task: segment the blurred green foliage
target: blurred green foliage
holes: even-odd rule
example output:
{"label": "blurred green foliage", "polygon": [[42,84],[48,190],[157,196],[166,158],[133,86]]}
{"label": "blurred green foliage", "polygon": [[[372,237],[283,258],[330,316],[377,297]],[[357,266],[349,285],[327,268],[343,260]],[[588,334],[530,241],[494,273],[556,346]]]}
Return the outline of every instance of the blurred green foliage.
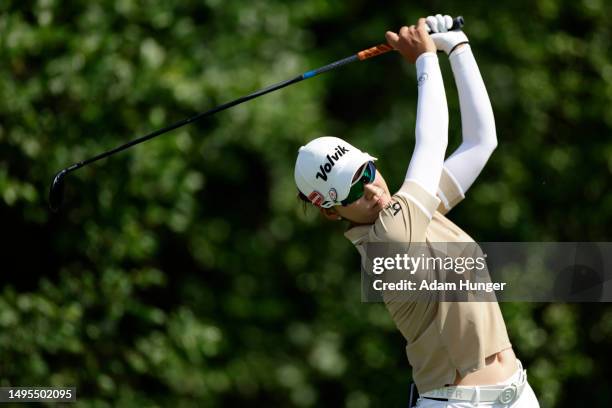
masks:
{"label": "blurred green foliage", "polygon": [[[494,106],[500,144],[483,175],[451,217],[479,241],[607,241],[612,223],[612,138],[611,4],[602,0],[563,1],[455,2],[386,2],[383,8],[364,1],[341,2],[104,0],[100,1],[4,0],[0,5],[0,216],[5,231],[0,298],[0,386],[78,386],[78,406],[230,406],[236,404],[307,407],[322,406],[407,406],[411,370],[404,356],[404,343],[382,305],[360,304],[359,256],[341,235],[343,226],[324,223],[312,209],[304,215],[294,196],[293,165],[298,146],[324,133],[343,137],[382,159],[380,166],[391,186],[399,186],[412,150],[416,99],[413,68],[393,54],[331,72],[216,115],[69,175],[65,211],[53,216],[45,207],[50,178],[57,170],[169,123],[384,41],[384,32],[436,11],[462,16]],[[502,304],[511,338],[543,406],[611,406],[609,350],[612,343],[612,309],[606,304],[512,304]],[[461,140],[457,99],[446,57],[442,58],[451,115],[451,148]]]}

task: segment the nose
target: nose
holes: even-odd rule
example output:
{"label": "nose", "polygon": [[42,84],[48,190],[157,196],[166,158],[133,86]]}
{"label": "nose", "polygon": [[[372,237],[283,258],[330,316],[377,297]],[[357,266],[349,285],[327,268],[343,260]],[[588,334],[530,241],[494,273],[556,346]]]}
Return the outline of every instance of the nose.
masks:
{"label": "nose", "polygon": [[372,183],[368,184],[364,184],[364,196],[368,202],[369,201],[374,200],[379,198],[381,194],[381,189]]}

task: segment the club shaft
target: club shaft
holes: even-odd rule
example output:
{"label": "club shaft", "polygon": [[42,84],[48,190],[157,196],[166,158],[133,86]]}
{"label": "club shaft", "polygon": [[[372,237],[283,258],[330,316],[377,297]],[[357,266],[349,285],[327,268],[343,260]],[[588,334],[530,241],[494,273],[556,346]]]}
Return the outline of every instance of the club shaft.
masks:
{"label": "club shaft", "polygon": [[196,115],[182,120],[138,138],[88,159],[74,164],[66,169],[69,172],[107,157],[127,149],[135,145],[142,143],[155,137],[206,117],[235,106],[250,100],[293,84],[339,67],[361,59],[356,54],[300,75],[288,80],[283,81],[261,89],[255,92],[228,102]]}

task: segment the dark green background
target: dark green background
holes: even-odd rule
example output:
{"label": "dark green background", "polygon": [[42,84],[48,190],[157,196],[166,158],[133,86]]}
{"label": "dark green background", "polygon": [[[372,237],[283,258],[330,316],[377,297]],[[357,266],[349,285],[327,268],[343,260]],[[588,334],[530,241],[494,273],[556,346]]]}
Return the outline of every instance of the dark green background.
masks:
{"label": "dark green background", "polygon": [[[343,225],[326,223],[311,209],[305,215],[295,198],[293,166],[298,147],[316,136],[336,134],[376,156],[392,190],[400,185],[412,151],[416,97],[414,69],[395,53],[350,65],[216,115],[69,175],[65,210],[55,216],[47,211],[47,190],[55,171],[154,129],[384,41],[384,32],[438,11],[465,17],[467,32],[494,106],[499,145],[482,175],[450,217],[479,241],[609,241],[612,224],[612,118],[611,5],[603,0],[563,1],[461,2],[294,2],[106,0],[102,1],[0,1],[0,219],[3,231],[0,301],[0,385],[77,386],[79,406],[228,406],[351,407],[407,406],[410,374],[403,341],[382,305],[360,304],[358,254],[342,236]],[[543,406],[608,406],[612,404],[610,350],[612,343],[612,308],[606,304],[556,304],[502,303],[512,343]],[[447,58],[441,55],[451,117],[449,150],[461,141],[458,102]]]}

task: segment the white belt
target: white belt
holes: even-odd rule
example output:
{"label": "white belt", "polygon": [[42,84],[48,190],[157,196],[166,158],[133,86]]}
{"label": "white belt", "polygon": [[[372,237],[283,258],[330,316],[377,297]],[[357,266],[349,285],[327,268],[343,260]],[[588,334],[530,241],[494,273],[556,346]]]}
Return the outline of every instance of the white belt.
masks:
{"label": "white belt", "polygon": [[465,386],[459,386],[445,387],[426,392],[420,396],[426,398],[444,398],[450,400],[456,400],[477,402],[497,402],[509,405],[513,403],[521,394],[527,382],[527,375],[520,365],[520,374],[518,380],[508,385]]}

